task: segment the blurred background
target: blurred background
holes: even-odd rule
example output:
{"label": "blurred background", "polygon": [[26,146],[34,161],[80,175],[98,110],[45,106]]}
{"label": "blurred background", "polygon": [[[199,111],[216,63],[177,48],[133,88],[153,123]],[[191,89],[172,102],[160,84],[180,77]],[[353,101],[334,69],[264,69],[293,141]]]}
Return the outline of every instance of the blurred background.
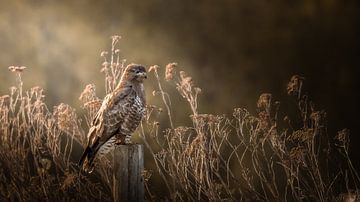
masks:
{"label": "blurred background", "polygon": [[[76,108],[80,108],[79,96],[86,84],[91,83],[96,84],[99,97],[104,97],[103,77],[100,72],[102,61],[99,54],[104,50],[109,50],[111,43],[110,36],[117,34],[123,36],[120,44],[121,54],[128,62],[140,63],[148,66],[157,64],[163,67],[170,62],[177,62],[180,68],[191,74],[195,82],[204,91],[200,100],[200,112],[205,113],[231,114],[234,107],[245,107],[255,114],[257,97],[262,93],[271,92],[276,100],[286,101],[286,85],[293,73],[306,77],[306,90],[316,103],[318,109],[326,109],[330,132],[334,135],[339,130],[345,127],[351,130],[351,153],[359,169],[360,153],[356,145],[360,143],[359,72],[360,65],[359,56],[359,26],[360,18],[359,0],[333,0],[273,1],[259,0],[255,1],[235,0],[209,1],[202,0],[194,1],[155,0],[139,1],[126,0],[112,1],[108,0],[96,1],[64,1],[16,0],[10,1],[0,0],[0,95],[9,94],[9,87],[15,84],[15,76],[6,69],[12,65],[23,65],[28,67],[23,75],[24,85],[26,89],[36,85],[43,87],[47,96],[46,101],[51,107],[62,102],[68,103]],[[177,105],[177,99],[173,99],[174,111],[180,121],[188,118],[182,105]],[[149,82],[147,87],[150,103],[152,98],[153,82]]]}

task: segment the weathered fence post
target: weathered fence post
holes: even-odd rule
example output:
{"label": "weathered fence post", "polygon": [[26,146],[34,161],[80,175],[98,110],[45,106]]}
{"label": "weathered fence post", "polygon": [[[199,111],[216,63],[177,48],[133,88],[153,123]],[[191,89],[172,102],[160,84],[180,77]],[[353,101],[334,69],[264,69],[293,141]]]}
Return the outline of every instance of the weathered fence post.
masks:
{"label": "weathered fence post", "polygon": [[140,202],[144,201],[144,182],[142,174],[144,167],[144,149],[143,145],[136,144],[132,145],[116,145],[114,152],[114,161],[113,184],[113,195],[114,201],[128,202],[136,201]]}

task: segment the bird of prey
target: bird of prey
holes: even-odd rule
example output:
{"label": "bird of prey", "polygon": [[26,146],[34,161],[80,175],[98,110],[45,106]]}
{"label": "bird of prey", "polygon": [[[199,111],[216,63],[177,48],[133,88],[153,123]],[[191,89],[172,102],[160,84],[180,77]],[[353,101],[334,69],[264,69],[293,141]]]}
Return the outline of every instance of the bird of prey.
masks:
{"label": "bird of prey", "polygon": [[143,82],[147,77],[145,68],[143,66],[136,64],[131,64],[126,67],[118,85],[114,90],[105,97],[100,108],[92,122],[88,134],[88,144],[79,162],[79,166],[86,172],[91,172],[93,169],[94,159],[101,157],[110,151],[117,144],[131,144],[131,136],[141,122],[141,120],[145,114],[145,108],[146,106]]}

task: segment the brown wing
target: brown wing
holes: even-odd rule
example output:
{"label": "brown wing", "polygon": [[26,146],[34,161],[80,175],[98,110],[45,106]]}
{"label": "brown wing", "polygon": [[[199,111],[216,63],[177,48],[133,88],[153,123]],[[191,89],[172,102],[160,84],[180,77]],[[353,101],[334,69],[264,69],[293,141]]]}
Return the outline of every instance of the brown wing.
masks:
{"label": "brown wing", "polygon": [[89,130],[88,137],[89,139],[88,144],[79,162],[79,167],[83,164],[85,159],[87,159],[87,164],[91,167],[92,162],[94,159],[99,148],[105,143],[114,135],[117,133],[118,128],[124,120],[126,114],[126,110],[125,106],[128,99],[126,98],[131,94],[132,90],[131,87],[125,87],[119,92],[114,92],[107,95],[104,99],[103,103],[92,122],[92,126]]}

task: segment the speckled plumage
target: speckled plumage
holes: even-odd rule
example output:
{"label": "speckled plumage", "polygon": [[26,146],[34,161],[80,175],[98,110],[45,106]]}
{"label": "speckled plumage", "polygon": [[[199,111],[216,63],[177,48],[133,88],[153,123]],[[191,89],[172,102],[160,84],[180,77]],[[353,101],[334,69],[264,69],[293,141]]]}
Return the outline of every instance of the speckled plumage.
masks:
{"label": "speckled plumage", "polygon": [[86,171],[91,171],[93,167],[93,163],[94,159],[106,154],[114,147],[114,144],[130,144],[131,142],[130,138],[132,134],[136,129],[140,123],[145,113],[145,96],[143,84],[143,81],[146,77],[146,70],[142,65],[130,64],[126,68],[124,73],[118,85],[113,92],[112,92],[105,97],[100,108],[92,122],[88,135],[89,140],[86,148],[78,164]]}

